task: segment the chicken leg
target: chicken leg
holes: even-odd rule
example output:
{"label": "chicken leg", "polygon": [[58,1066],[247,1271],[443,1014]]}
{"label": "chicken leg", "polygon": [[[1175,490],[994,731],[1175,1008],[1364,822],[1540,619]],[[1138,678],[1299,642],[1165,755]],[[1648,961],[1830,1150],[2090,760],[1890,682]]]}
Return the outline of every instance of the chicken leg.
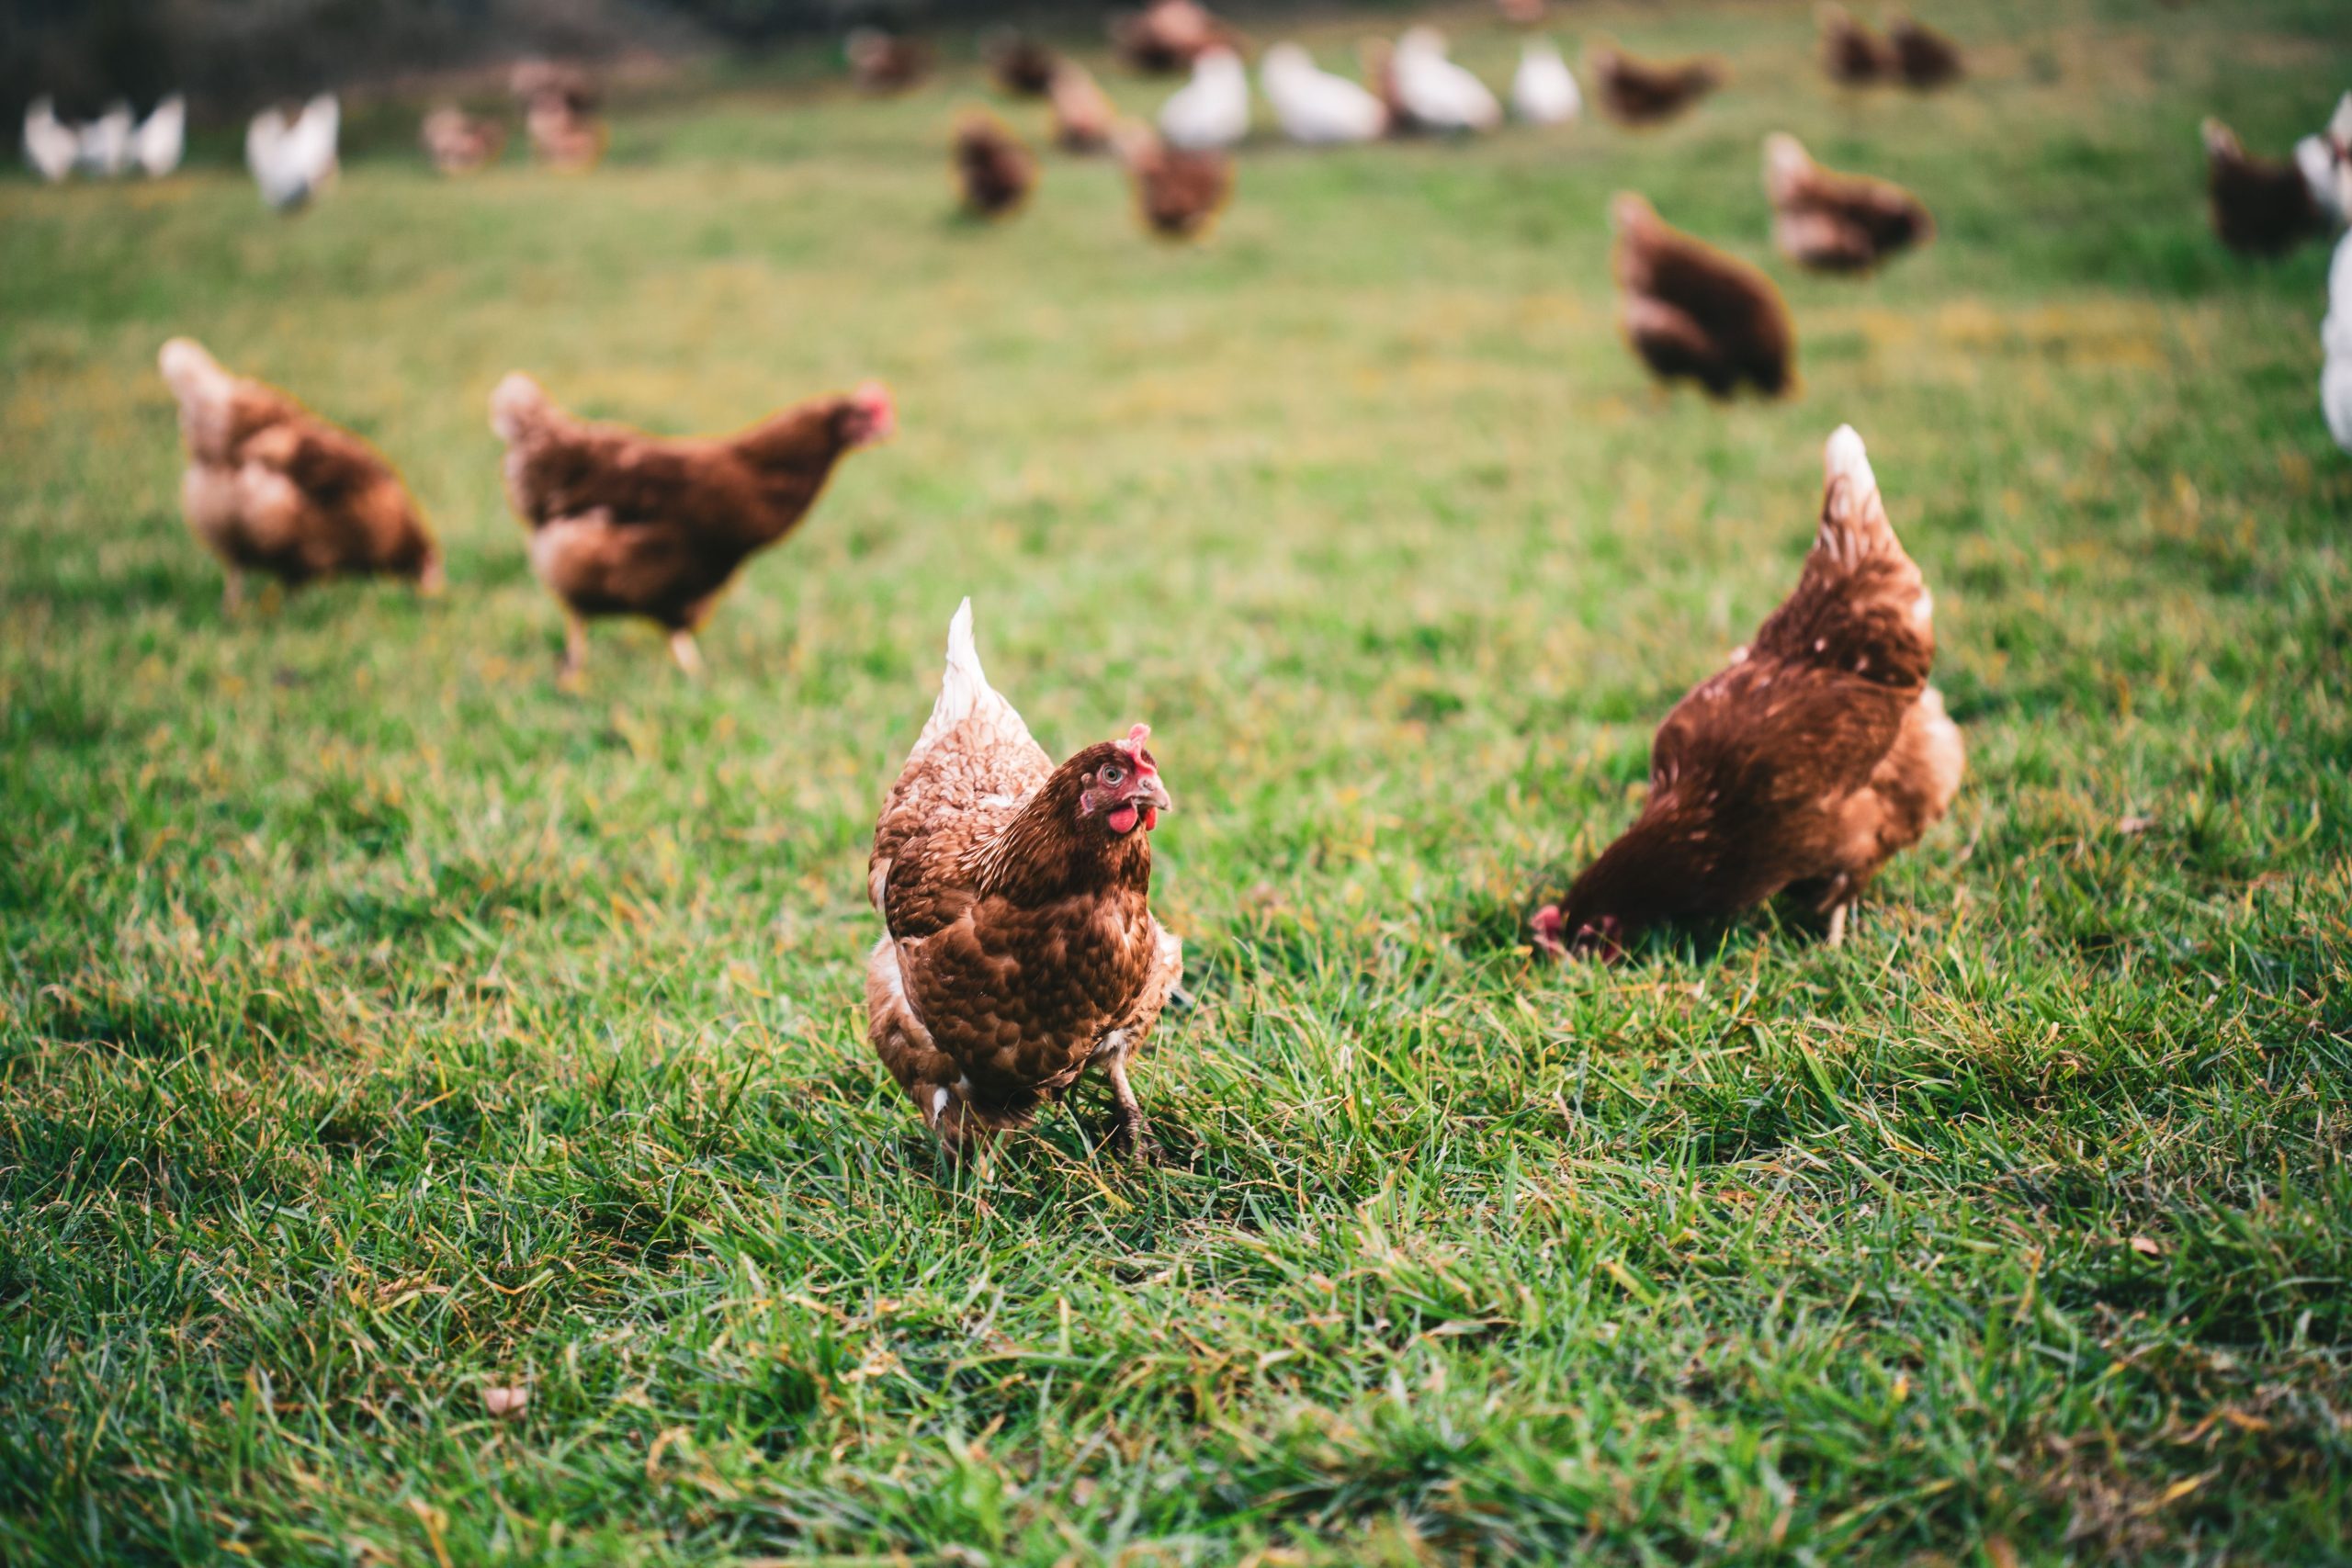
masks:
{"label": "chicken leg", "polygon": [[698,679],[703,672],[704,666],[694,633],[688,630],[681,629],[673,632],[669,638],[669,647],[673,657],[681,671],[691,679]]}
{"label": "chicken leg", "polygon": [[587,630],[584,619],[577,613],[567,609],[565,613],[565,644],[564,652],[559,670],[559,680],[566,683],[576,682],[583,671],[587,641]]}
{"label": "chicken leg", "polygon": [[1161,1151],[1150,1134],[1142,1109],[1126,1075],[1126,1052],[1123,1050],[1105,1058],[1102,1067],[1114,1099],[1114,1118],[1110,1137],[1111,1148],[1123,1157],[1138,1164],[1157,1164]]}

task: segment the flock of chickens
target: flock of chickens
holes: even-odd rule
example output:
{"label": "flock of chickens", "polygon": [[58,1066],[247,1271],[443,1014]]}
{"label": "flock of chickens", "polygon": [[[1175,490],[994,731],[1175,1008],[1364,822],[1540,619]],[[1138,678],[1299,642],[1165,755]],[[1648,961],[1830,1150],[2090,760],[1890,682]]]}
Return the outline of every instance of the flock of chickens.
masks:
{"label": "flock of chickens", "polygon": [[[1114,1146],[1141,1156],[1153,1147],[1127,1070],[1180,987],[1182,945],[1150,913],[1150,834],[1174,804],[1141,723],[1056,765],[982,671],[967,601],[952,620],[939,698],[881,809],[867,887],[886,929],[866,966],[869,1037],[877,1055],[951,1156],[979,1150],[1099,1066],[1115,1100]],[[1933,686],[1933,597],[1897,536],[1860,436],[1842,425],[1828,439],[1815,539],[1792,592],[1747,642],[1672,708],[1653,737],[1648,795],[1636,819],[1526,927],[1535,953],[1615,959],[1645,928],[1727,916],[1783,894],[1819,918],[1833,946],[1874,874],[1947,812],[1964,771],[1962,738]],[[519,372],[498,384],[488,411],[533,572],[563,606],[566,680],[582,670],[589,619],[626,614],[656,621],[688,675],[702,665],[694,635],[744,561],[798,526],[843,457],[891,436],[898,413],[881,384],[808,400],[729,438],[667,439],[575,418]],[[250,571],[292,585],[338,574],[389,573],[439,590],[443,558],[412,496],[373,448],[268,386],[230,372],[194,341],[175,337],[159,355],[187,452],[181,495],[187,525],[224,563],[232,609]],[[989,45],[1000,82],[1051,102],[1064,145],[1116,147],[1136,171],[1152,226],[1184,232],[1175,189],[1212,209],[1231,186],[1224,149],[1247,128],[1248,89],[1233,35],[1191,0],[1160,0],[1116,34],[1130,61],[1193,73],[1153,130],[1119,122],[1083,71],[1017,35]],[[1746,386],[1773,396],[1794,383],[1794,331],[1766,275],[1666,224],[1638,194],[1613,199],[1614,268],[1628,342],[1656,375],[1726,396]],[[1294,45],[1267,51],[1260,80],[1286,133],[1311,141],[1493,123],[1500,107],[1420,28],[1373,59],[1373,90],[1323,73]],[[1887,183],[1822,168],[1792,137],[1773,135],[1762,160],[1776,249],[1808,268],[1863,271],[1934,232],[1925,206]],[[2273,252],[2340,219],[2352,199],[2352,94],[2327,130],[2278,166],[2248,157],[2220,126],[2208,126],[2214,226],[2231,244]],[[1948,82],[1961,68],[1949,42],[1902,26],[1883,40],[1833,9],[1823,16],[1824,67],[1836,81]],[[516,75],[533,141],[550,164],[592,164],[604,141],[586,84],[562,68],[532,66]],[[1596,50],[1594,86],[1617,118],[1640,122],[1677,111],[1724,80],[1711,61],[1661,69]],[[149,125],[177,145],[181,113],[135,125],[126,108],[100,133],[58,126],[45,103],[27,149],[99,170],[148,165]],[[1034,161],[979,117],[957,129],[956,160],[969,200],[985,211],[1016,206],[1035,179]],[[2337,438],[2352,449],[2352,239],[2333,265],[2324,397]],[[445,167],[476,166],[499,155],[503,131],[437,110],[424,141]],[[1546,45],[1527,52],[1512,100],[1574,114],[1577,85]],[[849,48],[860,77],[885,85],[914,79],[922,62],[903,41],[864,33]],[[332,166],[334,99],[270,122],[263,140],[323,139]]]}

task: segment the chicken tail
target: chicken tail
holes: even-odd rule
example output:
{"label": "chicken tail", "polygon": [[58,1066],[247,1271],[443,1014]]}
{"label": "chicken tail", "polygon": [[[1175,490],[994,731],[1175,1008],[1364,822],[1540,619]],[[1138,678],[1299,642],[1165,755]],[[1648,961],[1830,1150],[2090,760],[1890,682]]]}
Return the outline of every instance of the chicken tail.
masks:
{"label": "chicken tail", "polygon": [[492,393],[490,404],[492,428],[509,446],[522,442],[544,423],[551,406],[539,385],[526,374],[514,371],[502,380]]}
{"label": "chicken tail", "polygon": [[1867,558],[1892,546],[1899,551],[1879,487],[1860,436],[1850,424],[1842,424],[1832,434],[1825,448],[1825,493],[1817,547],[1839,567],[1850,570]]}
{"label": "chicken tail", "polygon": [[1795,137],[1785,132],[1776,132],[1767,137],[1765,143],[1765,186],[1769,199],[1778,205],[1793,199],[1797,187],[1812,168],[1812,161],[1803,145]]}
{"label": "chicken tail", "polygon": [[973,632],[970,599],[965,598],[951,622],[943,684],[933,711],[909,757],[909,767],[925,755],[937,741],[974,717],[983,718],[1001,744],[1034,747],[1035,743],[1017,712],[989,682],[980,661]]}
{"label": "chicken tail", "polygon": [[195,408],[226,397],[232,389],[233,379],[202,346],[190,338],[174,337],[163,345],[158,357],[160,371],[175,398],[184,408]]}

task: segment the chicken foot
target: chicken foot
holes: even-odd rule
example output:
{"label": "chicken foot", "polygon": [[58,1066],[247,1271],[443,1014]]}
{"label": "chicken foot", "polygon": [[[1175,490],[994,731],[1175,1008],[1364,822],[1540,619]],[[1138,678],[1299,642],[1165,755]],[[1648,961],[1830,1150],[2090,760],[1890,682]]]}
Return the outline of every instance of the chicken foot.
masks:
{"label": "chicken foot", "polygon": [[1103,1059],[1103,1071],[1113,1092],[1115,1104],[1109,1143],[1114,1151],[1123,1157],[1138,1164],[1156,1164],[1160,1156],[1159,1147],[1149,1133],[1144,1113],[1126,1075],[1126,1053],[1123,1050]]}

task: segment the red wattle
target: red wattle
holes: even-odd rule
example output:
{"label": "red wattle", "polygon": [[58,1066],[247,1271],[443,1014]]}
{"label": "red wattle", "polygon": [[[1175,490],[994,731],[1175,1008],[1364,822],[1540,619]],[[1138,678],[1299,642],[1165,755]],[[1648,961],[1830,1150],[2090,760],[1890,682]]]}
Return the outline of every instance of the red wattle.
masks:
{"label": "red wattle", "polygon": [[1123,805],[1108,814],[1107,822],[1116,834],[1125,835],[1135,828],[1137,818],[1137,808],[1131,805]]}

